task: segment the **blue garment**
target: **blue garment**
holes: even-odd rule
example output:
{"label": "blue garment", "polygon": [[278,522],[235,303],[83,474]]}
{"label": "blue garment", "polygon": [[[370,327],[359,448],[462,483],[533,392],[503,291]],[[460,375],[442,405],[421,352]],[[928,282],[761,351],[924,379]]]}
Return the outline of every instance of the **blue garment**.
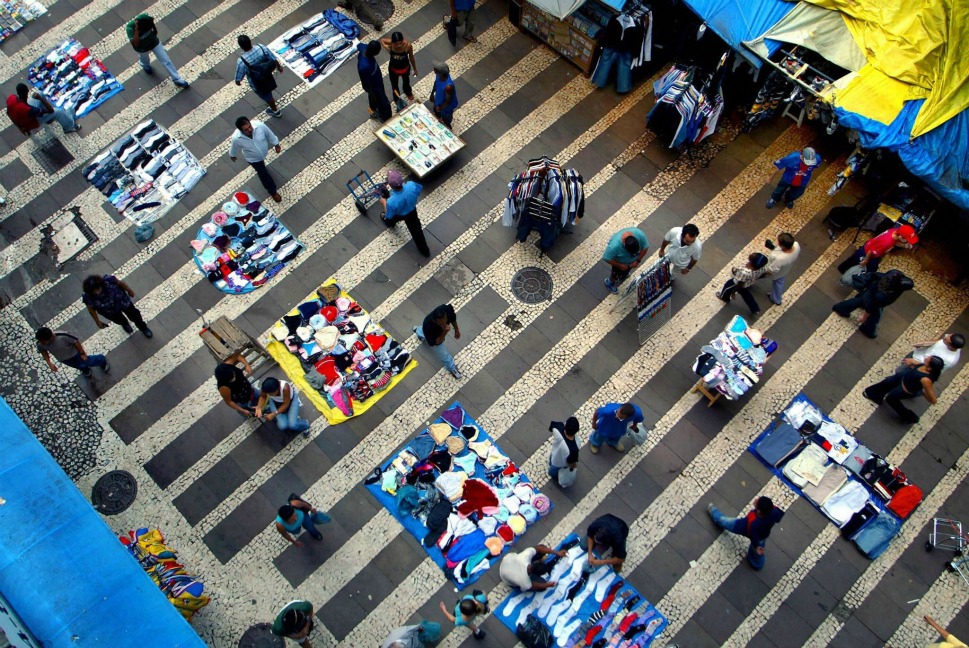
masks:
{"label": "blue garment", "polygon": [[358,72],[362,88],[368,94],[377,92],[383,89],[382,82],[382,75],[376,59],[366,56],[365,52],[367,48],[367,44],[361,43],[357,45],[358,55]]}
{"label": "blue garment", "polygon": [[900,522],[887,512],[880,512],[878,516],[856,533],[852,539],[858,547],[868,558],[873,560],[883,553],[891,541],[900,530]]}
{"label": "blue garment", "polygon": [[487,606],[487,598],[485,594],[476,591],[473,595],[464,595],[457,603],[454,610],[455,622],[455,627],[468,626],[469,622],[465,620],[460,609],[460,604],[465,600],[473,600],[486,606]]}
{"label": "blue garment", "polygon": [[251,50],[242,53],[237,60],[235,76],[235,81],[240,83],[243,78],[246,78],[251,88],[256,91],[251,74],[255,70],[257,77],[262,70],[272,70],[277,63],[277,59],[265,45],[260,44],[254,46]]}
{"label": "blue garment", "polygon": [[634,413],[630,418],[623,420],[617,419],[617,412],[623,405],[619,403],[610,403],[601,407],[596,411],[597,427],[590,439],[590,443],[595,446],[602,445],[595,440],[600,439],[613,445],[621,439],[630,425],[643,422],[644,416],[641,409],[633,404]]}
{"label": "blue garment", "polygon": [[297,534],[301,527],[306,530],[312,535],[319,533],[311,516],[299,509],[295,509],[296,517],[296,521],[291,524],[283,520],[277,514],[276,522],[284,527],[285,530],[291,534]]}
{"label": "blue garment", "polygon": [[783,516],[783,511],[776,506],[768,518],[758,518],[753,511],[743,518],[731,518],[724,515],[714,507],[710,514],[715,523],[724,530],[750,538],[750,543],[747,555],[747,559],[752,568],[760,571],[766,563],[766,554],[758,554],[757,549],[765,547],[767,538],[773,525],[780,521]]}
{"label": "blue garment", "polygon": [[475,4],[475,0],[454,0],[453,4],[455,11],[459,12],[466,11],[464,12],[470,11],[474,8]]}
{"label": "blue garment", "polygon": [[[441,80],[439,75],[435,75],[433,91],[434,103],[435,111],[438,112],[447,122],[459,104],[455,85],[449,74],[445,80]],[[446,96],[445,89],[450,85],[452,92],[450,101],[445,105]]]}
{"label": "blue garment", "polygon": [[803,443],[801,434],[789,424],[782,423],[761,440],[755,448],[755,452],[770,465],[777,466],[790,456]]}
{"label": "blue garment", "polygon": [[628,93],[631,89],[631,73],[632,55],[628,53],[609,48],[603,48],[602,53],[594,70],[591,81],[597,88],[603,88],[607,85],[614,63],[616,67],[616,89],[619,94]]}
{"label": "blue garment", "polygon": [[447,559],[453,564],[458,563],[470,557],[479,552],[483,548],[486,537],[482,530],[477,529],[472,532],[457,538],[447,552]]}
{"label": "blue garment", "polygon": [[[802,161],[800,152],[794,152],[773,163],[779,169],[783,169],[784,172],[780,182],[792,186],[797,186],[795,182],[795,178],[801,170]],[[811,166],[805,165],[799,186],[806,188],[811,178],[812,173],[820,166],[822,159],[820,155],[817,155],[817,159],[815,164]]]}
{"label": "blue garment", "polygon": [[393,218],[403,216],[413,212],[416,208],[418,198],[424,186],[413,181],[407,181],[400,190],[391,190],[390,196],[387,199],[386,211],[384,217],[385,221]]}
{"label": "blue garment", "polygon": [[81,360],[81,354],[78,354],[69,359],[60,361],[65,365],[79,370],[86,376],[91,374],[90,368],[95,367],[106,368],[108,363],[105,356],[93,354],[87,356],[87,360]]}

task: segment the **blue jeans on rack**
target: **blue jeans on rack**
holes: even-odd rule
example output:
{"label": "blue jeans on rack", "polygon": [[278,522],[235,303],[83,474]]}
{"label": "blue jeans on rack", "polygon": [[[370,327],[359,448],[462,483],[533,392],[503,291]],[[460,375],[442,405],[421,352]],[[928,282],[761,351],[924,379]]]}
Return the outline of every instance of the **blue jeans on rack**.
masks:
{"label": "blue jeans on rack", "polygon": [[601,89],[607,85],[613,65],[617,66],[616,90],[620,94],[628,93],[631,89],[631,73],[632,55],[609,48],[604,48],[592,76],[592,83]]}

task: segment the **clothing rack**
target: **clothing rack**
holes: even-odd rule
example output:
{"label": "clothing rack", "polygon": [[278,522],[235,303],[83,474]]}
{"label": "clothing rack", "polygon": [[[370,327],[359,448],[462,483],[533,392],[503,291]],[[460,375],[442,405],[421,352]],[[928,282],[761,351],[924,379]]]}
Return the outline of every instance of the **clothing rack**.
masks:
{"label": "clothing rack", "polygon": [[517,175],[509,182],[509,193],[505,200],[502,222],[506,227],[517,227],[517,239],[524,243],[530,231],[535,230],[541,235],[541,251],[547,251],[554,243],[559,233],[574,223],[577,218],[581,218],[584,212],[584,201],[583,178],[573,169],[562,169],[558,162],[546,156],[528,160],[527,170]]}
{"label": "clothing rack", "polygon": [[653,86],[656,102],[647,115],[647,126],[659,132],[672,132],[670,148],[686,149],[706,138],[714,132],[723,108],[724,101],[721,85],[730,51],[723,53],[715,70],[711,73],[695,65],[674,64]]}

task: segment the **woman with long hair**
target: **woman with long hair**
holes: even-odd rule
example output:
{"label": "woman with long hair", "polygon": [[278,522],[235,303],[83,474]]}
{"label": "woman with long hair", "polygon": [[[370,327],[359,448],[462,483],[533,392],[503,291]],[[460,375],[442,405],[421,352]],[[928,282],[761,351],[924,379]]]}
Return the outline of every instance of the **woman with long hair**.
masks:
{"label": "woman with long hair", "polygon": [[934,384],[940,376],[944,366],[943,361],[936,356],[929,356],[919,365],[912,367],[908,367],[902,372],[893,374],[880,382],[870,386],[863,391],[864,397],[878,404],[887,403],[899,416],[905,423],[915,423],[919,422],[919,416],[905,406],[901,401],[916,398],[923,396],[931,404],[935,404],[937,399],[934,389]]}

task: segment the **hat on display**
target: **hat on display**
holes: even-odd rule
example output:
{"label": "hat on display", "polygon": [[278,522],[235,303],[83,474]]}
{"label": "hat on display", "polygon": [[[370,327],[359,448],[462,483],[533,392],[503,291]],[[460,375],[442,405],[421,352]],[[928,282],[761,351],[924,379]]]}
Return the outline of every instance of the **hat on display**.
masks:
{"label": "hat on display", "polygon": [[226,212],[222,211],[216,211],[211,218],[212,223],[220,227],[226,225],[228,221],[228,216]]}
{"label": "hat on display", "polygon": [[326,306],[321,309],[320,313],[330,324],[337,320],[339,313],[336,307],[332,306]]}
{"label": "hat on display", "polygon": [[489,537],[484,543],[489,550],[492,556],[500,555],[504,547],[504,541],[499,537]]}
{"label": "hat on display", "polygon": [[222,212],[229,216],[235,216],[239,211],[239,206],[237,203],[230,201],[231,202],[224,203],[222,207]]}
{"label": "hat on display", "polygon": [[534,495],[532,484],[523,482],[516,485],[513,492],[518,499],[525,503],[529,503],[532,499]]}
{"label": "hat on display", "polygon": [[453,455],[461,454],[466,448],[466,442],[462,436],[452,435],[446,439],[445,443],[449,452]]}
{"label": "hat on display", "polygon": [[306,326],[302,326],[297,328],[297,336],[304,342],[308,342],[313,336],[313,328]]}
{"label": "hat on display", "polygon": [[317,331],[313,336],[315,340],[323,350],[330,351],[335,346],[340,334],[338,328],[331,326],[325,326]]}
{"label": "hat on display", "polygon": [[218,230],[218,228],[215,223],[211,222],[207,223],[204,223],[201,227],[202,232],[206,235],[210,237],[215,236]]}
{"label": "hat on display", "polygon": [[252,198],[245,192],[240,191],[234,194],[234,199],[240,206],[244,206],[251,202]]}
{"label": "hat on display", "polygon": [[245,209],[251,213],[254,214],[258,213],[262,208],[261,202],[257,201],[251,201],[245,205]]}
{"label": "hat on display", "polygon": [[337,310],[341,313],[346,313],[349,309],[351,305],[351,300],[345,297],[338,297],[335,303]]}
{"label": "hat on display", "polygon": [[521,500],[514,496],[505,498],[501,501],[501,505],[508,510],[510,514],[517,514],[521,505]]}
{"label": "hat on display", "polygon": [[217,249],[213,247],[208,247],[203,250],[199,255],[199,260],[204,264],[210,263],[214,264],[218,257],[219,253]]}
{"label": "hat on display", "polygon": [[533,524],[538,520],[539,516],[537,509],[529,504],[525,504],[520,507],[519,513],[529,524]]}
{"label": "hat on display", "polygon": [[464,418],[464,412],[460,404],[456,403],[450,408],[442,413],[440,418],[442,419],[456,429],[462,426]]}
{"label": "hat on display", "polygon": [[525,518],[521,515],[511,515],[507,523],[512,529],[516,536],[521,535],[525,532],[527,525]]}
{"label": "hat on display", "polygon": [[896,233],[908,243],[912,245],[918,243],[919,239],[914,228],[910,225],[905,224],[899,227]]}
{"label": "hat on display", "polygon": [[503,506],[499,506],[498,511],[494,515],[495,519],[502,523],[507,521],[511,514],[507,508]]}
{"label": "hat on display", "polygon": [[281,342],[285,341],[289,334],[288,329],[285,325],[281,323],[277,323],[271,330],[271,334],[273,338]]}
{"label": "hat on display", "polygon": [[387,179],[387,183],[393,188],[401,188],[403,185],[403,178],[400,172],[395,169],[388,170]]}
{"label": "hat on display", "polygon": [[327,320],[320,314],[318,313],[309,318],[309,323],[314,329],[318,331],[328,326]]}
{"label": "hat on display", "polygon": [[317,291],[320,296],[328,303],[333,303],[340,295],[340,289],[338,285],[334,283],[330,283],[321,286]]}
{"label": "hat on display", "polygon": [[442,423],[436,423],[429,426],[428,430],[437,445],[445,444],[446,439],[450,436],[452,431],[449,425]]}
{"label": "hat on display", "polygon": [[208,241],[196,239],[191,241],[191,245],[196,252],[201,252],[208,245]]}
{"label": "hat on display", "polygon": [[465,425],[460,428],[460,433],[467,441],[472,442],[476,441],[479,435],[479,430],[477,426],[473,425]]}
{"label": "hat on display", "polygon": [[496,534],[500,539],[506,543],[511,543],[515,537],[515,533],[513,529],[507,524],[501,524],[496,530]]}
{"label": "hat on display", "polygon": [[805,147],[802,151],[801,155],[804,163],[810,166],[816,165],[818,161],[817,159],[817,155],[814,149],[810,147]]}
{"label": "hat on display", "polygon": [[498,521],[492,516],[487,516],[479,521],[478,526],[485,534],[487,536],[493,535],[498,525]]}
{"label": "hat on display", "polygon": [[539,514],[539,515],[545,517],[551,509],[551,502],[547,495],[537,493],[532,499],[531,504]]}

